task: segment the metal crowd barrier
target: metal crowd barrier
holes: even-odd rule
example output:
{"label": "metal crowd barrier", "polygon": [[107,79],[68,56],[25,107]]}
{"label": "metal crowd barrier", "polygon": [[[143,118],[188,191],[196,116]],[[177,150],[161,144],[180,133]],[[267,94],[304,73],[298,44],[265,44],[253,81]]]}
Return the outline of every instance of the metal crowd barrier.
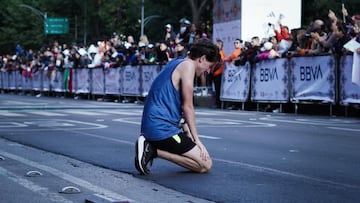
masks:
{"label": "metal crowd barrier", "polygon": [[[312,104],[328,104],[332,115],[332,105],[348,106],[354,104],[360,104],[360,86],[352,82],[352,71],[354,64],[355,54],[343,56],[338,60],[332,55],[283,58],[261,61],[251,66],[249,62],[241,66],[236,66],[230,63],[226,63],[223,71],[220,97],[222,102],[238,102],[242,103],[249,102],[258,104],[265,103],[273,103],[280,104],[280,110],[283,103],[291,103],[295,105],[295,112],[297,112],[298,105],[303,103]],[[158,65],[145,65],[133,66],[132,65],[114,68],[72,69],[64,69],[63,71],[46,69],[35,69],[29,74],[24,74],[19,71],[0,72],[0,89],[4,91],[20,91],[51,92],[93,95],[112,95],[124,97],[146,97],[152,82],[162,68]],[[194,98],[212,99],[212,87],[195,87]]]}

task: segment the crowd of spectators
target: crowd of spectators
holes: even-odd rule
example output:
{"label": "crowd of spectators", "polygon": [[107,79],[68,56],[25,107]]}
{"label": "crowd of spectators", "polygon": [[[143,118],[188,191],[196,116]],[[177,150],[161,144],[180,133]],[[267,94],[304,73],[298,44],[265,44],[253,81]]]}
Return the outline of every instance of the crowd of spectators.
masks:
{"label": "crowd of spectators", "polygon": [[[188,50],[192,43],[201,38],[212,38],[207,26],[205,23],[195,24],[184,18],[178,22],[180,28],[177,32],[172,25],[167,23],[163,28],[163,39],[157,42],[153,42],[144,35],[136,41],[133,36],[125,36],[114,33],[109,39],[97,42],[89,45],[74,43],[70,45],[66,44],[60,44],[56,40],[50,45],[44,47],[37,51],[30,49],[25,49],[17,45],[15,54],[5,55],[1,56],[0,67],[2,71],[18,70],[26,77],[30,77],[33,71],[41,68],[51,70],[60,70],[68,68],[89,68],[102,67],[107,68],[128,65],[157,64],[165,64],[170,60],[174,58],[186,56]],[[288,27],[282,24],[280,18],[277,25],[269,24],[269,26],[274,32],[272,37],[261,39],[255,35],[250,41],[244,41],[238,38],[234,42],[234,52],[228,56],[224,58],[224,61],[236,63],[234,65],[241,65],[248,61],[255,63],[262,60],[283,57],[326,54],[330,53],[340,55],[347,51],[342,46],[353,38],[360,43],[360,15],[350,16],[344,7],[341,11],[343,19],[338,18],[333,11],[329,10],[328,19],[315,19],[307,29],[293,29],[290,31]],[[206,85],[205,78],[200,79],[201,86]]]}
{"label": "crowd of spectators", "polygon": [[[272,37],[261,39],[255,35],[250,42],[244,42],[240,39],[235,39],[235,51],[226,59],[229,60],[229,59],[237,65],[242,65],[246,62],[255,63],[262,60],[285,57],[300,56],[307,56],[333,54],[336,56],[340,56],[349,52],[349,50],[345,49],[344,45],[351,40],[354,40],[360,43],[360,15],[356,15],[350,16],[344,7],[341,11],[343,18],[343,20],[336,16],[335,12],[329,10],[328,19],[316,19],[305,29],[298,28],[290,31],[288,27],[282,24],[280,18],[277,25],[268,23],[274,32]],[[232,55],[240,52],[239,56],[234,59]],[[237,44],[241,43],[240,50]],[[355,50],[360,54],[360,49]]]}

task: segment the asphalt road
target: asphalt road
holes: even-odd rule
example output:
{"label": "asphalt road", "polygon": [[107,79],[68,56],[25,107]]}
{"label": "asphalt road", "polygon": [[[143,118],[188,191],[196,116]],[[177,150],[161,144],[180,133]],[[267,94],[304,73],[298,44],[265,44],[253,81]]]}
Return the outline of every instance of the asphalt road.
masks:
{"label": "asphalt road", "polygon": [[[162,198],[163,202],[177,202],[172,197],[183,195],[185,199],[176,199],[180,201],[197,202],[208,200],[218,202],[360,202],[360,146],[360,120],[356,118],[317,116],[226,110],[220,110],[201,108],[196,108],[198,130],[214,161],[214,168],[208,174],[195,174],[173,164],[160,159],[155,159],[149,176],[139,176],[133,165],[134,153],[134,143],[139,133],[142,105],[42,97],[11,95],[0,94],[0,137],[10,141],[35,148],[58,156],[95,167],[85,179],[90,178],[91,174],[103,170],[125,174],[132,178],[129,182],[142,181],[137,187],[147,189],[144,183],[153,183],[166,189],[156,189],[152,185],[150,190]],[[114,185],[113,190],[129,199],[140,202],[157,202],[156,197],[152,199],[137,198],[137,195],[147,194],[131,187],[131,191],[118,189]],[[0,177],[6,181],[0,183],[0,194],[6,192],[1,185],[16,184],[10,177],[17,173],[0,161]],[[11,156],[14,152],[2,151],[4,147],[0,153],[4,157]],[[11,159],[16,161],[28,154],[22,153]],[[102,185],[101,173],[96,180]],[[62,171],[71,171],[71,169],[58,169]],[[51,164],[57,159],[51,158]],[[169,190],[176,193],[163,192]],[[78,198],[73,202],[81,202]],[[85,186],[80,184],[80,188]]]}

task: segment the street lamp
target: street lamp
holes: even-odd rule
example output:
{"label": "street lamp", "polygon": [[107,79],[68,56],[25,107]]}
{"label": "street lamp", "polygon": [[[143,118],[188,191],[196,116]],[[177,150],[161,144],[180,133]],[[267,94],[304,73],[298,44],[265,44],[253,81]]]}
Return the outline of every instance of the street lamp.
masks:
{"label": "street lamp", "polygon": [[47,13],[43,13],[37,9],[31,6],[24,4],[19,4],[19,7],[24,7],[29,9],[34,13],[40,17],[43,21],[45,24],[45,20],[47,17]]}
{"label": "street lamp", "polygon": [[149,16],[144,19],[144,0],[142,0],[141,7],[141,35],[139,36],[143,36],[144,34],[144,28],[152,19],[162,17],[159,15],[153,15]]}

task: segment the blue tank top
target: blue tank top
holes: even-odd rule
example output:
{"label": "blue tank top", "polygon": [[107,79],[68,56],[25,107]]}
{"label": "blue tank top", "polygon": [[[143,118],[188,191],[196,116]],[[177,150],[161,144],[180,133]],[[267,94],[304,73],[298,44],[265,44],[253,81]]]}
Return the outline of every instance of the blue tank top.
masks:
{"label": "blue tank top", "polygon": [[181,96],[178,90],[176,90],[172,82],[172,74],[179,63],[185,60],[183,59],[174,59],[166,65],[155,79],[152,84],[145,102],[142,119],[141,127],[141,131],[145,137],[147,139],[151,141],[157,141],[165,139],[177,134],[181,131],[179,124],[182,114],[182,105]]}

